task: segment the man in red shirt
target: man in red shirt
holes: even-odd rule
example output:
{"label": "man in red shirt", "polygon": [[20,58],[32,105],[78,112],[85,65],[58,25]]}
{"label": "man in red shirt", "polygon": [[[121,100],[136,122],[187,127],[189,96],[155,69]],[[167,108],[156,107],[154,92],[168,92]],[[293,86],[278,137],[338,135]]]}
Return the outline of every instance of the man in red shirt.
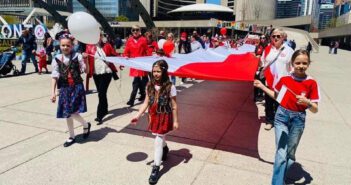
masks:
{"label": "man in red shirt", "polygon": [[[124,52],[124,56],[131,58],[143,56],[147,56],[147,51],[148,49],[147,42],[146,38],[141,35],[141,30],[139,26],[138,25],[134,25],[131,30],[132,34],[132,37],[131,37],[127,40]],[[138,88],[139,90],[141,95],[139,99],[139,101],[143,101],[144,100],[146,95],[145,90],[148,79],[147,72],[131,68],[130,69],[130,73],[129,75],[134,78],[132,85],[133,87],[129,101],[128,100],[127,105],[132,106],[134,106],[134,102],[137,94]]]}

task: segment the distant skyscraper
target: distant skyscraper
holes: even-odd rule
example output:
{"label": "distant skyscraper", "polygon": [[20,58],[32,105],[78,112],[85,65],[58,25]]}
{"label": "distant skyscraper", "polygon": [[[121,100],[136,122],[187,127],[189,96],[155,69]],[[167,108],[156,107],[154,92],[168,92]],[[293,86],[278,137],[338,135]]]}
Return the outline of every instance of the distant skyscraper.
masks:
{"label": "distant skyscraper", "polygon": [[277,0],[276,9],[276,18],[287,18],[296,17],[304,14],[303,11],[304,5],[306,0]]}
{"label": "distant skyscraper", "polygon": [[334,10],[334,1],[332,0],[319,0],[318,4],[319,10],[319,17],[318,26],[319,30],[322,30],[330,26],[332,18],[333,18]]}
{"label": "distant skyscraper", "polygon": [[312,13],[313,6],[314,2],[314,0],[301,0],[301,11],[300,15],[303,16],[311,15]]}
{"label": "distant skyscraper", "polygon": [[[113,19],[118,16],[118,1],[120,0],[89,0],[89,1],[92,5],[96,7],[103,16],[108,19]],[[84,7],[76,0],[73,0],[73,12],[82,11],[86,11]]]}
{"label": "distant skyscraper", "polygon": [[277,0],[276,18],[287,18],[300,16],[304,16],[311,15],[312,13],[313,7],[316,2],[316,0]]}
{"label": "distant skyscraper", "polygon": [[118,11],[118,15],[122,15],[127,17],[129,21],[138,21],[139,19],[139,14],[134,10],[133,9],[131,2],[131,0],[119,0],[118,5],[119,6]]}

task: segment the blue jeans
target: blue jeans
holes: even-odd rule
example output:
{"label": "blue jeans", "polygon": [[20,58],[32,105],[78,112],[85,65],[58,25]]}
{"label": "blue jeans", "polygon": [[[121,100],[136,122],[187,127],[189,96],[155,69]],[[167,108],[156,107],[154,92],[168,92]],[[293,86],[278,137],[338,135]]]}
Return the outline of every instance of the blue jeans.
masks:
{"label": "blue jeans", "polygon": [[304,131],[306,114],[305,112],[299,112],[291,111],[279,106],[276,113],[274,122],[275,132],[276,149],[275,160],[273,170],[272,185],[283,185],[285,177],[287,171],[290,167],[295,161],[295,153],[301,137]]}
{"label": "blue jeans", "polygon": [[27,51],[23,50],[22,53],[22,64],[21,73],[24,74],[26,70],[26,63],[29,62],[30,58],[31,59],[35,68],[35,72],[38,72],[38,68],[36,58],[35,60],[35,56],[32,52],[31,54],[31,51]]}

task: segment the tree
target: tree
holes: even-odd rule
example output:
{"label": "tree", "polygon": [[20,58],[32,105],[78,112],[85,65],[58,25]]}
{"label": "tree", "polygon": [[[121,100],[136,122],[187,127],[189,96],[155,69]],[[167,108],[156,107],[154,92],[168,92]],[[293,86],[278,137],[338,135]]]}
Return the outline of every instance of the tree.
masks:
{"label": "tree", "polygon": [[123,15],[119,15],[121,16],[117,16],[115,19],[115,21],[120,22],[126,22],[130,20],[125,16]]}

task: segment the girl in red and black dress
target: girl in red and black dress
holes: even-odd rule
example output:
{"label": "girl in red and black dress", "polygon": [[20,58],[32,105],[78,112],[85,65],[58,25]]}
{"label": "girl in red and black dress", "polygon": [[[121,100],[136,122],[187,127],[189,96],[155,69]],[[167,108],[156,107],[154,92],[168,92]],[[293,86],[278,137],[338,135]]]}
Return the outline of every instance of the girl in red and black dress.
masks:
{"label": "girl in red and black dress", "polygon": [[165,141],[165,136],[168,132],[179,128],[178,118],[177,113],[176,92],[176,88],[170,81],[167,70],[168,70],[168,64],[163,60],[158,60],[153,64],[151,81],[147,84],[146,98],[143,104],[140,108],[137,115],[132,119],[131,123],[135,124],[146,110],[148,108],[148,113],[149,129],[155,137],[155,148],[154,165],[149,180],[149,184],[156,184],[158,180],[161,161],[167,160],[167,154],[169,150]]}

